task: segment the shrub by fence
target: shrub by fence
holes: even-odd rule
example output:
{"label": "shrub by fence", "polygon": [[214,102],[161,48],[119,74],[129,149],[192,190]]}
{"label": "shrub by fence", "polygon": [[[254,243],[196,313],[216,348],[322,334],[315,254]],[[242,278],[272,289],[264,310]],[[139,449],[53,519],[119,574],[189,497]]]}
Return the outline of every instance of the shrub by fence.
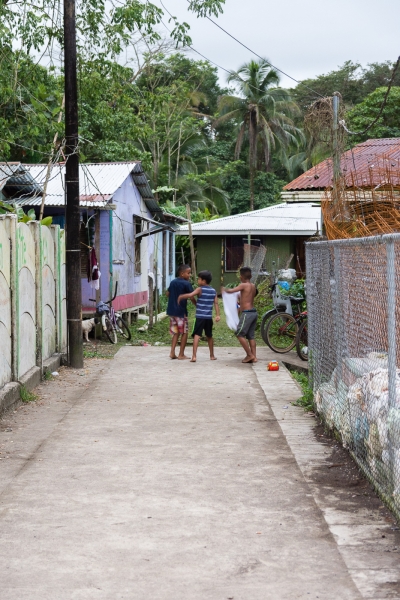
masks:
{"label": "shrub by fence", "polygon": [[65,242],[64,233],[58,226],[42,227],[38,222],[18,223],[16,216],[0,216],[0,388],[11,381],[18,381],[32,369],[36,367],[43,368],[43,363],[54,354],[63,352],[66,348],[66,296],[65,273]]}
{"label": "shrub by fence", "polygon": [[306,243],[308,325],[310,369],[316,407],[328,426],[340,433],[342,440],[362,469],[397,515],[400,516],[400,368],[400,248],[400,233],[364,238]]}

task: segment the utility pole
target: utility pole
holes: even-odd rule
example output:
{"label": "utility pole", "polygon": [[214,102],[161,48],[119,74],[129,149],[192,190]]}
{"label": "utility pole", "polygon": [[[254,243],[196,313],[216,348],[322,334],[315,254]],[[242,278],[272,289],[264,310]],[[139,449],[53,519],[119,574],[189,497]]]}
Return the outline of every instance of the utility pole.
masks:
{"label": "utility pole", "polygon": [[333,201],[335,206],[338,206],[339,200],[339,192],[341,173],[340,159],[341,159],[339,139],[339,111],[340,93],[335,91],[332,98],[333,110]]}
{"label": "utility pole", "polygon": [[82,318],[81,291],[80,226],[79,191],[79,159],[77,151],[78,145],[78,109],[77,76],[76,25],[75,0],[64,0],[64,54],[65,76],[65,106],[66,170],[66,262],[67,296],[68,345],[70,366],[74,368],[83,368],[83,349],[81,319]]}

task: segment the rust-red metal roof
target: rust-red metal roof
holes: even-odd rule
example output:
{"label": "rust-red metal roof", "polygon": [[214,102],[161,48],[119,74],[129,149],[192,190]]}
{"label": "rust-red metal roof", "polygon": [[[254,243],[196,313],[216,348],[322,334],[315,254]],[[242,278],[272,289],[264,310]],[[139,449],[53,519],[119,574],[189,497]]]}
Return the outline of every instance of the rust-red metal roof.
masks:
{"label": "rust-red metal roof", "polygon": [[[389,171],[392,184],[400,186],[400,138],[385,138],[381,139],[371,139],[356,146],[342,155],[341,162],[341,169],[348,187],[356,186],[369,188],[385,184]],[[287,191],[302,190],[322,190],[331,186],[333,181],[333,170],[332,159],[329,158],[316,165],[282,188]]]}

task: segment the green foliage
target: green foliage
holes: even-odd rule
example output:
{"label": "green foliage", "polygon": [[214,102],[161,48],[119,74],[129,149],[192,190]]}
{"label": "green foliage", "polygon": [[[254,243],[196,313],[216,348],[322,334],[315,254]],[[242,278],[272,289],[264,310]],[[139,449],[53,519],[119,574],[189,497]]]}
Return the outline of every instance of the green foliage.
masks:
{"label": "green foliage", "polygon": [[[280,201],[280,193],[285,182],[281,180],[273,173],[258,172],[255,176],[254,181],[254,209],[256,210],[279,203]],[[226,178],[225,183],[225,188],[229,195],[231,206],[231,214],[238,214],[249,210],[250,184],[248,176],[246,178],[246,173],[242,171],[243,174],[237,171]]]}
{"label": "green foliage", "polygon": [[[116,58],[133,42],[137,33],[146,38],[147,43],[160,39],[158,27],[164,15],[163,9],[150,2],[137,0],[126,0],[117,4],[87,0],[81,0],[77,6],[76,24],[77,28],[77,41],[80,51],[91,57],[97,55],[106,58]],[[62,15],[52,0],[38,0],[34,3],[24,0],[20,3],[0,2],[0,32],[3,42],[11,45],[15,40],[22,41],[28,52],[32,49],[39,51],[55,42],[63,45],[63,30]],[[189,4],[189,10],[198,16],[217,15],[222,11],[223,0],[192,0]],[[173,27],[171,38],[178,44],[186,45],[191,43],[188,24],[179,22],[175,17],[170,17]]]}
{"label": "green foliage", "polygon": [[[327,74],[320,75],[313,79],[304,80],[290,92],[303,111],[315,100],[315,94],[304,86],[307,86],[323,96],[332,96],[333,92],[339,91],[345,104],[349,106],[353,106],[362,102],[365,97],[379,87],[386,86],[389,82],[394,64],[390,61],[368,64],[367,68],[362,68],[360,64],[350,61],[346,61],[343,65],[332,71]],[[395,75],[395,85],[400,86],[400,70]]]}
{"label": "green foliage", "polygon": [[20,397],[23,403],[35,402],[38,398],[34,393],[28,390],[25,386],[21,385],[20,390]]}
{"label": "green foliage", "polygon": [[63,132],[63,123],[58,124],[57,120],[62,101],[62,92],[59,80],[42,66],[35,64],[33,60],[22,51],[14,51],[0,43],[0,155],[3,160],[23,161],[36,163],[42,161],[44,156],[48,157],[55,132]]}
{"label": "green foliage", "polygon": [[288,291],[283,288],[281,288],[281,294],[287,296],[291,295],[292,296],[301,296],[305,297],[305,279],[297,279],[291,285]]}
{"label": "green foliage", "polygon": [[[400,137],[400,86],[391,88],[386,105],[381,116],[375,125],[374,125],[363,135],[355,137],[355,141],[360,142],[372,138]],[[380,87],[367,96],[364,101],[353,108],[347,115],[347,124],[352,131],[363,131],[378,115],[387,90],[387,87]]]}
{"label": "green foliage", "polygon": [[262,320],[263,315],[269,310],[273,308],[273,303],[270,291],[269,292],[270,283],[269,278],[264,279],[264,280],[257,284],[258,293],[254,300],[254,305],[257,310],[258,316],[258,323],[260,324]]}
{"label": "green foliage", "polygon": [[298,372],[293,370],[291,372],[292,377],[299,383],[303,391],[303,395],[296,401],[291,404],[303,407],[306,412],[314,411],[314,400],[313,391],[309,384],[308,375],[302,372]]}
{"label": "green foliage", "polygon": [[[0,201],[0,214],[16,214],[18,218],[18,222],[28,223],[28,222],[36,220],[36,215],[34,209],[30,209],[26,214],[21,207],[16,206],[16,207],[6,202]],[[52,223],[52,216],[43,218],[40,222],[42,226],[50,226]]]}

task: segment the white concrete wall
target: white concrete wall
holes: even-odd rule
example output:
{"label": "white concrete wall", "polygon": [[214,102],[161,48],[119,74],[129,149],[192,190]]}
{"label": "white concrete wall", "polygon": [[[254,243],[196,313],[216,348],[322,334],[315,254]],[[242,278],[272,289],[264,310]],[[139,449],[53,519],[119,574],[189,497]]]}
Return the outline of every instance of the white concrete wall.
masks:
{"label": "white concrete wall", "polygon": [[0,348],[0,388],[10,381],[17,381],[34,367],[42,367],[43,361],[51,357],[54,353],[66,350],[65,252],[64,238],[58,226],[42,227],[38,222],[18,223],[15,216],[0,216]]}
{"label": "white concrete wall", "polygon": [[12,316],[11,293],[11,238],[15,238],[15,221],[0,216],[0,346],[1,350],[0,355],[0,388],[12,380],[12,345],[11,341],[12,335]]}

